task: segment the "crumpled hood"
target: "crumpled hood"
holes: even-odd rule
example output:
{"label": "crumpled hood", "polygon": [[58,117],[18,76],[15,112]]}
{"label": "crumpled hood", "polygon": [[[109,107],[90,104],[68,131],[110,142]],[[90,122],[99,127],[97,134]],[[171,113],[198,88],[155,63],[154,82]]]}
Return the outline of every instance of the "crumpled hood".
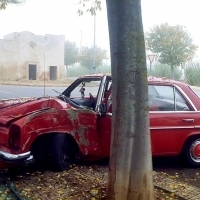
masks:
{"label": "crumpled hood", "polygon": [[24,116],[29,115],[33,113],[37,112],[51,108],[55,108],[60,109],[69,107],[68,106],[68,104],[61,100],[55,97],[46,97],[42,98],[32,99],[22,102],[18,101],[8,103],[8,102],[3,105],[4,104],[0,104],[0,123],[5,125],[17,120],[18,119],[23,117]]}

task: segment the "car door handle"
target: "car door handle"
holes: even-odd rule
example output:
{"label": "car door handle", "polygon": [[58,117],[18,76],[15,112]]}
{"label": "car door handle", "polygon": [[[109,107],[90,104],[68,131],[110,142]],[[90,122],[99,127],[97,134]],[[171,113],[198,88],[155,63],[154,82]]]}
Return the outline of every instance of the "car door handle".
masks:
{"label": "car door handle", "polygon": [[194,122],[194,119],[182,119],[182,121],[189,122]]}

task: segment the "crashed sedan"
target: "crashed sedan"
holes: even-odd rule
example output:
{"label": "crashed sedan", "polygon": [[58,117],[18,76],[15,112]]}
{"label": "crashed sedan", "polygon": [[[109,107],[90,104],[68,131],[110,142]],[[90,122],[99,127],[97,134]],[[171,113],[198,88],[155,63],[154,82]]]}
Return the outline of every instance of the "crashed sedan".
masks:
{"label": "crashed sedan", "polygon": [[[109,157],[110,152],[110,148],[112,117],[112,80],[110,75],[93,74],[86,76],[82,76],[75,81],[62,93],[55,97],[47,97],[13,100],[5,100],[0,101],[0,160],[0,168],[5,168],[15,165],[26,164],[33,162],[48,163],[56,170],[63,170],[68,169],[75,159],[96,160]],[[153,156],[171,156],[182,155],[185,161],[192,166],[196,166],[200,167],[200,99],[187,84],[180,82],[162,78],[148,77],[148,84],[149,106],[149,114],[152,150]]]}

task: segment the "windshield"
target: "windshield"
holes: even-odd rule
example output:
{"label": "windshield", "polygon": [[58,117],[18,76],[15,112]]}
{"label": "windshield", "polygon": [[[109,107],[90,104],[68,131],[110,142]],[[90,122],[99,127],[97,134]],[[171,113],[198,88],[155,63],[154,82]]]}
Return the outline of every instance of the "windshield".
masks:
{"label": "windshield", "polygon": [[90,93],[95,97],[96,97],[98,92],[102,77],[100,78],[89,77],[87,78],[80,78],[78,79],[67,88],[62,94],[63,94],[68,97],[73,98],[79,97],[83,98],[85,97],[89,97],[89,93]]}

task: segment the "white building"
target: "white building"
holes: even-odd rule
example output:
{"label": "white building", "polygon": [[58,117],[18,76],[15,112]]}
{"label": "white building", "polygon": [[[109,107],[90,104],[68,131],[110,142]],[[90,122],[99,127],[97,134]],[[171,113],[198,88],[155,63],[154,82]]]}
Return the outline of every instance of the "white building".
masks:
{"label": "white building", "polygon": [[64,49],[65,37],[61,35],[48,35],[42,36],[38,35],[28,32],[16,32],[7,35],[0,39],[0,80],[17,80],[21,79],[28,80],[54,80],[61,79],[65,76],[64,53]]}

